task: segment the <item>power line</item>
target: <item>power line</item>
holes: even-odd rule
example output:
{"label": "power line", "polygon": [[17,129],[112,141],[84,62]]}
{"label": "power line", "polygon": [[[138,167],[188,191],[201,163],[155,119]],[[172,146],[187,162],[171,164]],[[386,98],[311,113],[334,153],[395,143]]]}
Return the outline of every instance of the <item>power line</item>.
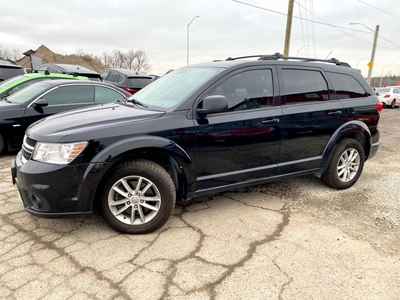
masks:
{"label": "power line", "polygon": [[[399,45],[395,44],[387,39],[381,36],[378,36],[382,39],[390,43],[399,48],[399,49],[395,49],[381,46],[378,47],[384,48],[396,50],[400,50],[400,47]],[[338,28],[334,26],[334,28],[354,38],[370,44],[371,43],[362,40],[345,32]],[[315,13],[309,12],[313,15],[327,24],[332,25],[330,24],[321,18],[314,14]],[[308,9],[304,7],[303,7],[306,11]],[[299,4],[300,6],[302,5],[300,4]],[[296,0],[295,2],[297,2]]]}
{"label": "power line", "polygon": [[[328,22],[324,21],[326,23],[324,23],[303,18],[303,20],[317,24],[328,26],[337,29],[343,33],[365,43],[372,45],[372,43],[368,42],[356,37],[349,34],[339,29],[344,29],[346,30],[365,33],[369,33],[369,32],[362,30],[353,29],[345,27],[329,24]],[[285,16],[287,16],[287,14],[262,7],[236,0],[231,0],[234,2],[249,6],[256,8],[274,13]],[[393,50],[400,50],[400,49],[396,49],[388,47],[380,46],[377,47],[382,48]],[[380,36],[379,37],[387,41],[400,48],[400,46],[399,46]],[[293,18],[300,19],[299,17],[295,16],[293,16]],[[320,19],[318,16],[316,17]],[[294,2],[298,3],[297,1]]]}
{"label": "power line", "polygon": [[359,0],[358,1],[364,4],[380,11],[391,16],[396,17],[394,18],[400,19],[400,17],[397,16],[383,10],[367,3],[363,1]]}

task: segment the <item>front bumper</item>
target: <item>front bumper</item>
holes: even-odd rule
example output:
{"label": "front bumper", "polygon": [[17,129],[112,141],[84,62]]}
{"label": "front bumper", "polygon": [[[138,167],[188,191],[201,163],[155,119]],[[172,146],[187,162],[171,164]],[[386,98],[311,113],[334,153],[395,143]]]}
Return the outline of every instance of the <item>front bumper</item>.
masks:
{"label": "front bumper", "polygon": [[23,163],[21,159],[21,151],[12,162],[11,167],[12,181],[17,187],[19,196],[24,206],[25,210],[35,216],[47,218],[53,218],[86,217],[92,215],[93,199],[98,183],[99,178],[96,179],[98,172],[93,172],[87,171],[99,168],[99,165],[86,164],[74,165],[56,165],[43,163],[30,160]]}

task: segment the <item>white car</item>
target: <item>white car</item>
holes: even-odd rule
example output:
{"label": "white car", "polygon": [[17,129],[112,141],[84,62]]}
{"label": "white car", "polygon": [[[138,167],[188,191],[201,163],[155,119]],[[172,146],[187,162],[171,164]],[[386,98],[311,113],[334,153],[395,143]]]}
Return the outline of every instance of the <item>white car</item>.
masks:
{"label": "white car", "polygon": [[384,107],[386,107],[391,106],[389,107],[394,108],[399,105],[400,105],[400,86],[398,87],[388,87],[376,88],[375,91],[376,92],[379,99],[383,103]]}

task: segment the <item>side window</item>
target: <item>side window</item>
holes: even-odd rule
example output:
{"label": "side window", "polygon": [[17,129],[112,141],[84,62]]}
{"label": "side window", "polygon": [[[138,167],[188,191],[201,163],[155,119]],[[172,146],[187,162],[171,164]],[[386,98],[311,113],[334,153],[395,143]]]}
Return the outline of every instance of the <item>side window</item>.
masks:
{"label": "side window", "polygon": [[85,86],[78,86],[73,85],[67,86],[60,87],[46,94],[42,97],[51,105],[67,104],[80,103],[93,103],[94,99],[94,87],[89,85]]}
{"label": "side window", "polygon": [[368,94],[357,80],[353,77],[349,75],[337,73],[327,72],[327,74],[336,92],[338,99],[346,99],[353,98],[368,97]]}
{"label": "side window", "polygon": [[124,96],[121,94],[111,89],[103,87],[97,86],[95,88],[95,102],[97,103],[101,103],[112,102],[116,100],[120,100],[124,99]]}
{"label": "side window", "polygon": [[118,77],[118,73],[117,73],[110,71],[110,75],[109,73],[107,80],[111,82],[117,82]]}
{"label": "side window", "polygon": [[111,70],[104,70],[99,73],[101,78],[104,80],[105,80],[107,76],[110,71]]}
{"label": "side window", "polygon": [[222,95],[226,97],[228,101],[228,110],[231,111],[259,108],[273,105],[273,88],[272,71],[268,68],[263,70],[255,70],[247,71],[234,75],[223,82],[209,93],[212,95]]}
{"label": "side window", "polygon": [[325,101],[329,99],[329,94],[328,85],[321,72],[312,70],[286,69],[282,69],[282,77],[286,99],[287,104],[303,102]]}

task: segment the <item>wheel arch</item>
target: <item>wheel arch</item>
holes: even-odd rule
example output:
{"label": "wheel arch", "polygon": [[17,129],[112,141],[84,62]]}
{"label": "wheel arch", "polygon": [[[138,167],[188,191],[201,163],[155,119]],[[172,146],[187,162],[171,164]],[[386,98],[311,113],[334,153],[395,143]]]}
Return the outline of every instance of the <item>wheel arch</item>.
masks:
{"label": "wheel arch", "polygon": [[113,171],[114,167],[126,161],[138,158],[150,160],[158,164],[166,170],[170,175],[174,183],[176,191],[176,200],[186,200],[188,192],[195,188],[195,173],[192,159],[188,153],[181,147],[172,141],[161,137],[138,137],[126,139],[118,142],[105,148],[93,158],[89,167],[85,173],[83,183],[81,187],[85,186],[85,181],[90,181],[90,174],[96,173],[96,170],[101,173],[96,175],[98,179],[94,189],[95,191],[88,203],[89,208],[94,208],[101,192],[101,188],[109,175]]}
{"label": "wheel arch", "polygon": [[372,146],[372,142],[371,133],[369,129],[366,124],[360,121],[350,121],[337,129],[328,142],[324,150],[323,155],[321,166],[321,173],[323,173],[327,168],[332,155],[335,149],[337,144],[342,140],[346,138],[350,138],[358,141],[363,147],[365,156],[365,161],[369,157]]}

